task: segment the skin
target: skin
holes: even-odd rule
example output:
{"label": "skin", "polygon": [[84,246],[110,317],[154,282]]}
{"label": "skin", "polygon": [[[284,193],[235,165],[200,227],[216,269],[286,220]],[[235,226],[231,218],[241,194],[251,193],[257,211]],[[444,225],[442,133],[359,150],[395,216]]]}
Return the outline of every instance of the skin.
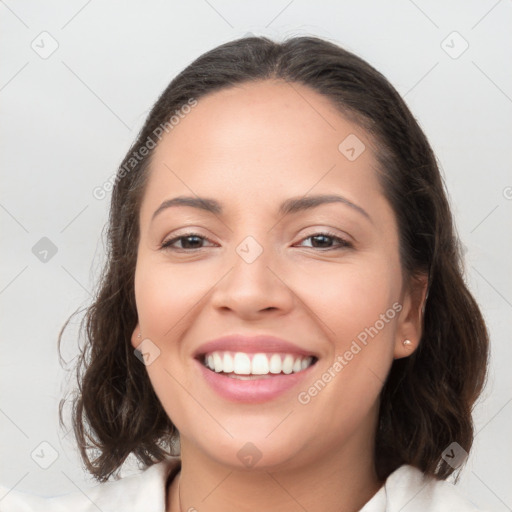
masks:
{"label": "skin", "polygon": [[[146,369],[164,409],[180,432],[182,469],[168,489],[167,511],[178,511],[178,483],[182,510],[215,511],[265,510],[358,511],[381,486],[374,470],[373,445],[378,416],[379,394],[394,358],[406,357],[414,351],[421,336],[421,310],[427,281],[406,279],[400,266],[396,218],[378,183],[371,140],[363,130],[340,115],[325,97],[302,85],[268,80],[225,89],[201,98],[195,108],[161,140],[155,151],[140,211],[140,239],[135,279],[135,291],[139,321],[131,339],[134,347],[147,337],[160,349],[160,355]],[[192,358],[193,351],[204,342],[233,332],[246,335],[269,334],[289,340],[320,355],[309,377],[297,387],[268,402],[257,404],[233,403],[217,395],[201,377]],[[297,394],[307,389],[331,367],[337,355],[344,354],[358,334],[378,320],[396,302],[403,308],[308,404],[298,403]],[[325,204],[282,217],[276,211],[283,200],[307,195],[339,194],[365,210],[370,218],[344,203]],[[222,204],[224,213],[217,215],[188,206],[170,207],[151,218],[163,201],[182,195],[214,198]],[[250,265],[240,257],[235,248],[250,234],[264,252]],[[367,147],[353,162],[338,150],[339,143],[354,133]],[[251,441],[263,456],[250,470],[237,458],[238,451]],[[174,243],[175,250],[161,248],[162,243],[192,230],[207,239],[186,246],[187,238]],[[309,238],[327,230],[353,245],[339,247],[336,239]],[[404,338],[413,342],[404,347]]]}

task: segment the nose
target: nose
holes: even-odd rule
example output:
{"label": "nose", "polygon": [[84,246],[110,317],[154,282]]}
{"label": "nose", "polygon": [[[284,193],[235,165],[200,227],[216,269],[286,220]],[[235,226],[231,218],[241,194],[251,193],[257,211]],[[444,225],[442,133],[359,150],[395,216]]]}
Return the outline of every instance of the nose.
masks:
{"label": "nose", "polygon": [[229,311],[246,320],[258,319],[267,314],[283,315],[290,311],[297,299],[287,282],[285,272],[281,271],[282,267],[277,258],[273,257],[270,250],[266,249],[253,261],[243,257],[243,253],[236,253],[233,258],[231,269],[217,284],[212,291],[211,303],[215,309],[225,312]]}

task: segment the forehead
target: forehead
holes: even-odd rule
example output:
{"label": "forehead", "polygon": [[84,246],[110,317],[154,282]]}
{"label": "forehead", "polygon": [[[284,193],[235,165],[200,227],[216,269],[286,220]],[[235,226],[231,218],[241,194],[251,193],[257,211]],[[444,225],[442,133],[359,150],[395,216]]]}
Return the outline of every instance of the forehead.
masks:
{"label": "forehead", "polygon": [[[374,170],[376,166],[370,139],[363,129],[344,118],[328,98],[303,85],[275,79],[241,84],[206,95],[162,138],[154,152],[146,195],[158,202],[167,194],[196,193],[231,194],[234,200],[242,201],[256,197],[266,201],[275,196],[305,195],[314,186],[316,192],[327,192],[341,185],[347,195],[377,193],[379,189]],[[353,159],[353,153],[346,154],[347,145],[355,148],[357,158]]]}
{"label": "forehead", "polygon": [[[281,80],[265,80],[244,83],[207,94],[199,99],[197,106],[181,118],[179,122],[163,140],[156,152],[161,152],[164,147],[201,150],[205,149],[212,155],[223,153],[228,149],[232,152],[243,152],[265,147],[270,149],[280,148],[279,154],[290,147],[296,152],[314,145],[337,150],[337,141],[350,133],[357,132],[361,135],[367,136],[358,126],[343,118],[330,99],[306,86]],[[193,133],[201,133],[201,139],[193,137]],[[281,146],[284,138],[287,142],[286,147]]]}

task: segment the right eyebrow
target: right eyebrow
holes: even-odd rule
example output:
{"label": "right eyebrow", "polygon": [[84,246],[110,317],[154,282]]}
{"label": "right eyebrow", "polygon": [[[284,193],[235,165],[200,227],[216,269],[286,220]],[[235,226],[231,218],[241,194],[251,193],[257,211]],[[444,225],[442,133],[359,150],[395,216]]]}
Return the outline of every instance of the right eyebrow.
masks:
{"label": "right eyebrow", "polygon": [[222,208],[219,202],[213,199],[196,197],[180,196],[172,199],[166,200],[161,204],[153,214],[152,220],[161,212],[167,208],[179,206],[188,206],[204,210],[216,214],[222,214]]}

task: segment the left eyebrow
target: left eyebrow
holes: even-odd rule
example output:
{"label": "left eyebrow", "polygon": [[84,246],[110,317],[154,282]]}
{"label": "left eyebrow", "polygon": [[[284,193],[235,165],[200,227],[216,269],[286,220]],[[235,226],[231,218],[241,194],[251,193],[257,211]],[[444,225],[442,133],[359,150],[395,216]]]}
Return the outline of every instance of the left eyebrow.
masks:
{"label": "left eyebrow", "polygon": [[282,203],[279,209],[279,213],[284,216],[285,215],[291,214],[313,208],[323,204],[334,203],[341,203],[347,205],[367,218],[371,222],[373,222],[369,214],[361,207],[344,197],[337,195],[316,195],[314,196],[291,198]]}

